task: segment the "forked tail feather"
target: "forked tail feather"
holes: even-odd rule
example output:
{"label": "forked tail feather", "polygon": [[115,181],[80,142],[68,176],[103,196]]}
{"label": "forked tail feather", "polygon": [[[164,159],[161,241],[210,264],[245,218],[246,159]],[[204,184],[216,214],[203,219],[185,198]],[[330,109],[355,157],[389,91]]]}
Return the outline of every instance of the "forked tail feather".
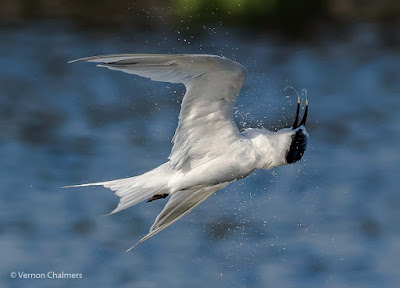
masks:
{"label": "forked tail feather", "polygon": [[167,186],[169,180],[173,172],[169,167],[169,161],[152,170],[141,175],[133,177],[109,181],[75,185],[65,186],[61,188],[83,187],[92,186],[103,186],[115,192],[116,195],[120,197],[119,204],[114,210],[109,213],[109,215],[113,214],[137,204],[151,197],[156,194],[168,194],[170,193]]}

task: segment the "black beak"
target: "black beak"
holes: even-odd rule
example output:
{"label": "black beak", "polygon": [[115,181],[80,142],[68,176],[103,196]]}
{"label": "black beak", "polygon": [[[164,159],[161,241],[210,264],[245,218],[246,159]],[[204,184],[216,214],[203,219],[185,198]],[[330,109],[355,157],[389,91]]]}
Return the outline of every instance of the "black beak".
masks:
{"label": "black beak", "polygon": [[294,121],[293,127],[292,129],[294,130],[299,127],[303,125],[305,126],[308,113],[308,101],[306,98],[306,106],[304,114],[302,119],[299,125],[297,125],[298,123],[300,107],[300,97],[298,97],[297,109],[296,114],[295,123]]}
{"label": "black beak", "polygon": [[300,105],[300,97],[298,97],[297,106],[296,116],[295,121],[293,125],[293,130],[297,128],[298,126],[297,127],[299,117]]}
{"label": "black beak", "polygon": [[305,111],[303,116],[302,121],[301,121],[299,126],[300,126],[304,125],[305,127],[308,111],[308,101],[306,98],[306,106]]}

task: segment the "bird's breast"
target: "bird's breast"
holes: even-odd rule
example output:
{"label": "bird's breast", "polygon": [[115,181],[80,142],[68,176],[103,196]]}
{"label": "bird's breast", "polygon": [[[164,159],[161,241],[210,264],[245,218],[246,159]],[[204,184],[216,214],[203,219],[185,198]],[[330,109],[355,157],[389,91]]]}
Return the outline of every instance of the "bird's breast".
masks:
{"label": "bird's breast", "polygon": [[189,171],[183,172],[181,171],[176,173],[169,183],[170,190],[177,191],[186,189],[190,189],[191,187],[208,186],[216,185],[222,183],[231,182],[243,178],[247,176],[256,169],[256,159],[253,150],[249,147],[242,147],[238,145],[232,149],[226,149],[226,153],[222,153],[216,157],[198,166],[193,168]]}

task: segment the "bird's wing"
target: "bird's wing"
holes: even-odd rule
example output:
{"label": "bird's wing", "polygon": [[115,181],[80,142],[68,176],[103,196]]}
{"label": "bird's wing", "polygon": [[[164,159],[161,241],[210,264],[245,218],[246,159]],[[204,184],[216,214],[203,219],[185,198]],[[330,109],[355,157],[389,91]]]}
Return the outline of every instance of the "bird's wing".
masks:
{"label": "bird's wing", "polygon": [[218,56],[208,55],[162,55],[140,54],[125,54],[123,55],[113,55],[97,56],[79,59],[73,61],[86,61],[98,63],[98,66],[146,77],[156,81],[175,83],[183,83],[187,90],[182,102],[178,126],[173,139],[173,147],[169,157],[171,169],[180,170],[189,170],[217,156],[226,149],[229,145],[241,136],[233,120],[233,112],[234,102],[246,76],[246,68],[235,62]]}
{"label": "bird's wing", "polygon": [[173,194],[162,211],[157,217],[154,223],[151,227],[149,233],[141,239],[133,246],[126,251],[131,250],[141,243],[153,236],[173,223],[179,219],[183,216],[191,211],[210,196],[230,183],[221,183],[213,186],[196,189],[187,190],[183,190]]}

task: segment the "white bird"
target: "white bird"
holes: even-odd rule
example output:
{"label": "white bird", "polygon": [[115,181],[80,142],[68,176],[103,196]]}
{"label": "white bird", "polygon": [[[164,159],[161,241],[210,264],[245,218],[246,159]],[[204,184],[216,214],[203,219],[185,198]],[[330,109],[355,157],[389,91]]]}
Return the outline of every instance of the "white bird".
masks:
{"label": "white bird", "polygon": [[267,169],[292,163],[301,159],[307,146],[308,136],[305,126],[308,109],[307,99],[303,118],[299,124],[300,97],[298,100],[296,116],[293,127],[273,132],[263,129],[248,129],[240,133],[233,119],[234,103],[248,72],[242,65],[231,60],[212,55],[180,55],[124,54],[88,57],[75,60],[69,62],[84,61],[98,63],[98,66],[133,74],[159,81],[184,84],[187,89],[182,101],[178,126],[172,140],[173,146],[167,162],[148,172],[134,177],[104,182],[76,185],[65,187],[78,187],[99,185],[112,189],[119,198],[119,205],[110,213],[111,215],[145,200],[149,202],[170,196],[169,200],[151,227],[149,233],[132,246],[128,251],[167,227],[189,212],[217,191],[234,181],[245,177],[257,169]]}

